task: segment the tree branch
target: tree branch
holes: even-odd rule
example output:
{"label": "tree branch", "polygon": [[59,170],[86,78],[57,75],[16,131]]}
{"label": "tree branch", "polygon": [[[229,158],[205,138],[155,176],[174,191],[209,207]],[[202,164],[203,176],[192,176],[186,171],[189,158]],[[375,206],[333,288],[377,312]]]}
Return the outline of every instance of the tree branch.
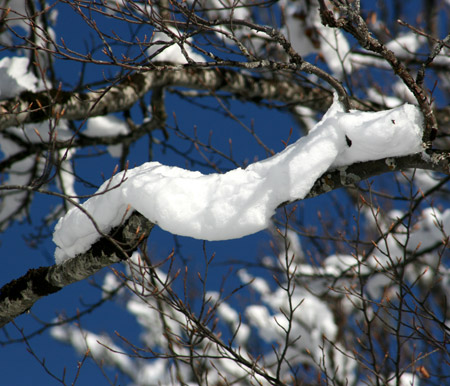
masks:
{"label": "tree branch", "polygon": [[[193,89],[198,89],[229,92],[239,98],[249,101],[271,100],[291,105],[299,104],[317,111],[326,111],[332,103],[333,96],[331,91],[300,84],[291,80],[269,79],[246,73],[240,73],[230,69],[218,68],[214,69],[188,68],[174,70],[161,65],[161,69],[153,70],[134,74],[127,77],[121,82],[103,89],[84,93],[78,92],[55,90],[36,92],[22,92],[19,96],[0,102],[0,131],[10,127],[19,126],[26,123],[37,123],[52,117],[61,117],[71,120],[77,120],[116,112],[131,108],[143,95],[154,89],[160,89],[164,87],[185,87]],[[362,101],[351,97],[352,106],[361,111],[382,110],[386,107],[372,102]],[[450,122],[450,107],[436,110],[436,116],[440,126],[447,126]]]}
{"label": "tree branch", "polygon": [[[83,280],[103,268],[126,259],[137,249],[139,243],[147,237],[154,225],[138,212],[134,212],[124,225],[110,232],[116,243],[112,243],[106,236],[100,239],[86,252],[66,261],[61,264],[29,270],[26,275],[3,286],[0,290],[0,327],[4,326],[21,314],[29,310],[36,301],[55,292],[72,283]],[[450,175],[449,162],[450,158],[448,153],[434,152],[430,150],[428,156],[417,154],[395,158],[389,158],[373,161],[358,163],[326,172],[317,180],[306,198],[314,197],[345,186],[354,186],[363,180],[383,173],[413,168],[417,168],[438,171]],[[121,244],[121,248],[116,247]],[[288,204],[284,203],[279,206]]]}
{"label": "tree branch", "polygon": [[[142,240],[146,239],[154,225],[138,212],[134,212],[124,224],[110,233],[114,238],[115,244],[105,237],[94,244],[87,252],[65,261],[62,264],[31,269],[23,276],[3,286],[0,290],[0,327],[2,327],[30,309],[35,302],[42,298],[58,291],[68,285],[84,279],[92,275],[101,269],[110,265],[124,260],[131,256]],[[116,244],[121,245],[119,249]]]}
{"label": "tree branch", "polygon": [[[85,93],[56,90],[37,92],[23,92],[17,97],[0,102],[0,130],[10,127],[32,122],[36,123],[47,119],[51,116],[62,116],[67,119],[76,120],[121,111],[129,108],[146,93],[151,90],[169,86],[186,87],[193,89],[221,90],[232,93],[247,100],[255,99],[259,100],[264,99],[276,100],[286,103],[298,103],[303,101],[308,106],[313,108],[327,102],[331,105],[332,99],[331,93],[325,93],[320,90],[301,86],[287,81],[263,79],[255,76],[241,74],[238,72],[226,69],[196,69],[170,70],[162,66],[160,70],[151,70],[146,72],[136,73],[124,79],[121,83],[102,89]],[[327,101],[316,101],[326,96]]]}
{"label": "tree branch", "polygon": [[314,197],[342,187],[353,186],[366,179],[389,172],[406,170],[415,168],[425,170],[430,170],[450,175],[450,152],[433,151],[429,150],[426,156],[420,153],[401,157],[384,158],[379,160],[356,163],[348,166],[340,167],[330,172],[326,172],[317,180],[306,198]]}

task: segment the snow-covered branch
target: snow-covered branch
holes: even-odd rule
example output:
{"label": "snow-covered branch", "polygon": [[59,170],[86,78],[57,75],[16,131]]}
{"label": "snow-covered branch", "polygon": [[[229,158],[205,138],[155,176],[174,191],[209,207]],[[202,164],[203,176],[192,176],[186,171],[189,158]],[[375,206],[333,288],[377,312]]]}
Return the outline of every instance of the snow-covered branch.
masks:
{"label": "snow-covered branch", "polygon": [[[340,103],[336,101],[323,118],[308,134],[275,156],[253,164],[244,169],[236,169],[223,174],[204,175],[179,168],[164,166],[157,162],[146,163],[136,168],[119,173],[110,181],[105,182],[96,195],[83,204],[83,209],[91,215],[97,228],[106,233],[121,222],[129,206],[143,214],[153,223],[174,234],[209,240],[222,240],[242,237],[265,229],[279,204],[304,198],[310,191],[317,179],[330,169],[346,166],[359,162],[420,153],[423,149],[421,140],[422,122],[420,111],[412,105],[405,105],[399,108],[375,113],[353,111],[346,113]],[[100,236],[91,218],[77,208],[73,208],[57,224],[54,237],[57,248],[55,255],[58,263],[87,250]],[[348,174],[342,168],[340,180],[359,182],[359,176]],[[101,194],[111,184],[115,185],[126,178],[125,182],[117,188]]]}
{"label": "snow-covered branch", "polygon": [[[36,300],[69,284],[87,277],[104,267],[124,259],[150,231],[154,223],[174,233],[205,239],[223,239],[239,237],[264,229],[278,205],[328,192],[339,187],[357,184],[360,180],[385,171],[400,170],[406,165],[427,163],[425,155],[418,153],[421,149],[421,125],[420,114],[412,105],[381,113],[343,112],[336,103],[312,132],[276,156],[254,164],[245,169],[238,169],[222,175],[207,175],[164,166],[157,163],[150,163],[117,175],[105,184],[107,188],[116,180],[124,181],[118,186],[104,193],[105,188],[101,187],[98,194],[83,205],[83,212],[75,207],[59,222],[54,238],[58,246],[56,254],[59,265],[30,272],[22,278],[5,286],[0,296],[3,318],[6,323],[30,307]],[[46,291],[35,293],[36,280],[45,283]],[[113,229],[121,224],[128,211],[129,218],[119,233]],[[394,121],[396,129],[392,136],[385,134]],[[103,238],[95,229],[110,234]],[[129,206],[146,216],[130,211]],[[84,212],[90,213],[89,219]]]}

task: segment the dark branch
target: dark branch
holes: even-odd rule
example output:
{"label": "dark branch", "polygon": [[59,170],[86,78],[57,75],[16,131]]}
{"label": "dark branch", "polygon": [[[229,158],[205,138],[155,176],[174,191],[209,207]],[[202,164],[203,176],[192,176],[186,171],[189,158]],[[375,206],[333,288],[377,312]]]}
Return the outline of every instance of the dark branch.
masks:
{"label": "dark branch", "polygon": [[401,157],[395,157],[366,162],[356,163],[349,166],[341,167],[333,171],[326,172],[317,180],[306,198],[311,198],[342,187],[351,186],[355,186],[360,182],[371,177],[394,171],[400,171],[417,168],[417,169],[430,170],[450,175],[450,153],[446,152],[429,151],[426,156],[420,153]]}
{"label": "dark branch", "polygon": [[[19,96],[5,101],[0,102],[0,130],[25,123],[39,122],[49,118],[49,108],[52,112],[52,116],[62,116],[67,119],[76,120],[115,112],[130,108],[146,93],[151,90],[171,86],[229,92],[246,100],[261,99],[277,100],[284,103],[296,103],[305,102],[306,106],[314,107],[311,103],[319,105],[332,103],[332,93],[301,86],[287,81],[264,79],[254,76],[241,74],[238,72],[226,69],[198,69],[170,70],[161,65],[161,70],[152,70],[131,75],[118,84],[107,88],[85,93],[54,90],[50,92],[44,91],[35,93],[25,92]],[[326,101],[313,102],[325,97]]]}
{"label": "dark branch", "polygon": [[0,327],[2,327],[30,309],[37,300],[58,291],[68,285],[86,278],[103,268],[126,259],[135,251],[140,243],[148,237],[154,225],[138,212],[134,212],[125,224],[111,232],[114,237],[115,244],[111,242],[109,238],[104,237],[94,244],[87,252],[65,261],[61,264],[29,270],[25,275],[3,286],[0,290]]}
{"label": "dark branch", "polygon": [[[276,101],[289,105],[302,105],[317,111],[326,111],[333,101],[333,96],[331,92],[320,88],[303,85],[293,81],[277,79],[268,79],[227,69],[213,69],[187,68],[180,70],[175,70],[162,66],[160,70],[151,70],[129,76],[120,83],[107,88],[85,93],[56,90],[37,92],[25,92],[17,97],[0,102],[0,131],[9,127],[18,126],[25,123],[35,123],[45,120],[50,116],[76,120],[122,111],[130,108],[145,94],[151,90],[170,86],[197,89],[228,92],[239,98],[249,101],[259,101],[263,99]],[[352,99],[352,105],[358,110],[384,110],[384,106]],[[448,124],[449,117],[448,110],[443,109],[441,114],[438,110],[437,117],[440,125]]]}

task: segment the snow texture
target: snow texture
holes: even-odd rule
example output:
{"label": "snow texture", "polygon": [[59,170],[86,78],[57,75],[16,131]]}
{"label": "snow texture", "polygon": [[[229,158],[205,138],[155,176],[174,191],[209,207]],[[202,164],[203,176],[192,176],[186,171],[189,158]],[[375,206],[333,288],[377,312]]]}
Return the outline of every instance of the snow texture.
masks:
{"label": "snow texture", "polygon": [[284,14],[285,24],[283,32],[289,39],[295,51],[303,57],[313,53],[321,53],[333,75],[341,79],[344,77],[344,73],[351,73],[351,64],[348,58],[350,50],[350,46],[342,32],[337,29],[329,28],[323,25],[318,11],[319,5],[317,0],[309,2],[299,2],[283,1],[281,3],[285,10]]}
{"label": "snow texture", "polygon": [[[253,280],[265,281],[264,279],[252,276],[244,270],[240,270],[238,274],[242,282],[247,284],[261,295],[262,305],[253,304],[246,307],[245,315],[250,325],[256,329],[261,339],[275,347],[282,344],[286,337],[286,331],[290,328],[290,336],[300,337],[292,346],[288,347],[286,356],[291,358],[290,365],[305,363],[316,366],[319,362],[322,368],[326,367],[329,372],[335,374],[337,378],[343,381],[347,379],[351,385],[351,380],[355,365],[354,361],[350,360],[351,355],[342,348],[335,349],[330,347],[325,337],[331,341],[335,341],[338,330],[333,314],[326,303],[319,298],[303,288],[295,287],[287,297],[286,288],[279,287],[276,291],[267,291],[264,285],[253,286]],[[334,357],[334,364],[324,361],[327,351],[332,349]],[[265,356],[267,363],[276,363],[276,354],[272,353]],[[297,305],[292,312],[292,320],[286,316],[291,314],[290,308],[292,304]],[[289,371],[286,367],[283,371]]]}
{"label": "snow texture", "polygon": [[129,133],[128,125],[122,120],[113,115],[108,115],[106,116],[101,116],[89,118],[87,122],[87,127],[83,134],[89,137],[112,137],[120,135],[125,135]]}
{"label": "snow texture", "polygon": [[7,99],[15,96],[26,90],[31,91],[36,91],[37,78],[32,73],[28,71],[29,59],[24,57],[5,57],[0,60],[0,99]]}
{"label": "snow texture", "polygon": [[[395,109],[381,112],[368,112],[352,111],[346,114],[341,105],[336,101],[310,133],[271,158],[252,164],[245,169],[239,168],[226,173],[205,175],[201,173],[163,165],[157,162],[151,162],[118,174],[101,186],[96,195],[84,203],[83,207],[92,217],[101,231],[106,233],[119,224],[130,214],[129,206],[138,211],[163,229],[175,234],[208,240],[223,240],[242,237],[268,228],[270,218],[281,203],[304,198],[318,178],[329,169],[358,162],[417,153],[421,151],[422,119],[419,109],[409,104]],[[55,258],[58,263],[86,251],[100,236],[89,218],[79,208],[72,208],[56,225],[53,239],[56,244]],[[351,147],[347,146],[346,136],[353,142]]]}
{"label": "snow texture", "polygon": [[[292,274],[314,277],[314,282],[308,283],[308,289],[317,295],[324,292],[333,297],[333,291],[330,291],[326,280],[320,279],[321,276],[335,278],[335,285],[341,288],[350,288],[351,284],[345,276],[355,273],[370,277],[365,284],[365,291],[371,299],[378,300],[386,295],[386,287],[393,287],[393,297],[396,291],[391,279],[385,272],[391,268],[393,264],[401,263],[408,256],[412,254],[421,254],[421,259],[413,264],[407,264],[404,271],[405,279],[412,283],[420,281],[421,285],[431,286],[436,274],[429,268],[435,265],[436,255],[427,253],[438,245],[443,244],[450,233],[450,208],[442,212],[435,208],[429,207],[422,211],[418,220],[409,230],[400,223],[395,231],[391,230],[393,223],[403,218],[409,214],[396,210],[391,211],[386,217],[368,212],[364,215],[372,228],[376,227],[387,234],[383,242],[378,243],[377,247],[370,256],[338,255],[331,255],[325,258],[320,267],[305,263],[301,263],[293,267]],[[352,309],[360,301],[358,297],[348,293],[341,301],[341,309]],[[245,278],[246,283],[251,279]]]}
{"label": "snow texture", "polygon": [[52,327],[50,331],[51,336],[59,341],[71,344],[79,354],[83,355],[88,352],[95,360],[102,361],[108,365],[115,366],[125,373],[131,375],[136,370],[133,362],[128,356],[123,354],[120,348],[114,344],[108,336],[101,336],[85,330],[81,328],[67,324],[62,324]]}
{"label": "snow texture", "polygon": [[387,383],[388,386],[392,386],[396,385],[401,386],[419,386],[420,384],[420,378],[415,374],[407,372],[403,372],[399,377],[399,379],[398,380],[395,374],[396,373],[391,373],[389,379],[390,379]]}
{"label": "snow texture", "polygon": [[205,58],[201,55],[195,52],[189,44],[192,40],[191,38],[185,39],[185,43],[183,43],[183,36],[175,27],[168,27],[169,35],[164,32],[160,31],[154,33],[151,45],[147,51],[147,55],[154,61],[166,62],[171,62],[177,64],[187,64],[188,61],[185,55],[184,55],[180,46],[182,46],[187,56],[195,62],[204,62]]}
{"label": "snow texture", "polygon": [[[114,137],[120,135],[125,135],[129,134],[129,128],[126,122],[113,115],[109,115],[105,116],[101,116],[89,118],[87,122],[87,127],[83,134],[89,137]],[[107,147],[109,154],[113,157],[119,158],[122,154],[122,144],[117,144],[115,145],[111,145]]]}

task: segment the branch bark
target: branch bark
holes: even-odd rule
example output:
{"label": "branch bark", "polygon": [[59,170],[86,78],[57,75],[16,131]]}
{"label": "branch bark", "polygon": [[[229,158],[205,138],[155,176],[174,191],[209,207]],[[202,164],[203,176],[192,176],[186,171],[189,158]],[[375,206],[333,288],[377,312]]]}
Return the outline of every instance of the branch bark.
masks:
{"label": "branch bark", "polygon": [[[36,123],[52,117],[62,116],[67,119],[76,120],[115,112],[130,108],[148,91],[164,87],[187,87],[193,89],[221,90],[232,93],[247,100],[260,99],[276,100],[286,103],[298,103],[302,101],[307,105],[314,102],[313,107],[325,103],[331,104],[332,98],[331,93],[325,93],[321,90],[305,87],[286,81],[277,81],[244,74],[226,69],[195,69],[171,70],[162,66],[160,70],[151,70],[146,72],[136,73],[125,78],[121,83],[102,89],[85,93],[56,90],[37,92],[23,92],[18,97],[0,102],[0,130],[10,127],[32,122]],[[326,101],[316,101],[325,96]]]}
{"label": "branch bark", "polygon": [[[125,110],[130,108],[145,94],[154,89],[160,89],[164,87],[186,87],[191,89],[204,90],[222,91],[231,93],[237,97],[248,101],[272,100],[291,105],[299,104],[317,111],[326,111],[333,101],[333,96],[331,91],[300,84],[289,80],[269,79],[224,68],[208,69],[196,68],[172,69],[162,66],[161,69],[137,73],[124,78],[121,82],[103,89],[84,93],[59,90],[53,90],[37,92],[23,92],[17,97],[0,102],[0,132],[9,127],[19,126],[26,123],[35,123],[43,121],[51,117],[58,118],[62,117],[71,120],[78,120]],[[353,107],[360,110],[383,110],[384,106],[352,98]],[[445,108],[437,111],[437,118],[440,125],[448,125],[450,118],[450,108]]]}
{"label": "branch bark", "polygon": [[71,284],[84,279],[92,275],[103,268],[127,259],[137,248],[141,241],[147,238],[154,225],[138,212],[134,212],[124,224],[110,233],[114,239],[115,243],[111,242],[109,238],[104,237],[97,242],[86,253],[81,254],[58,265],[30,269],[25,275],[4,285],[0,290],[0,327],[4,326],[20,315],[26,312],[41,298],[52,294]]}
{"label": "branch bark", "polygon": [[395,157],[380,159],[380,160],[357,163],[344,167],[340,167],[333,171],[324,173],[315,183],[310,192],[305,198],[309,198],[317,196],[338,188],[350,186],[355,186],[360,182],[366,179],[389,172],[400,171],[413,168],[436,171],[450,176],[450,153],[446,152],[429,151],[426,156],[420,153],[401,157]]}

